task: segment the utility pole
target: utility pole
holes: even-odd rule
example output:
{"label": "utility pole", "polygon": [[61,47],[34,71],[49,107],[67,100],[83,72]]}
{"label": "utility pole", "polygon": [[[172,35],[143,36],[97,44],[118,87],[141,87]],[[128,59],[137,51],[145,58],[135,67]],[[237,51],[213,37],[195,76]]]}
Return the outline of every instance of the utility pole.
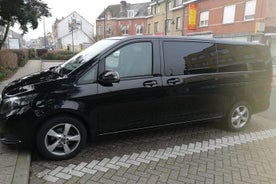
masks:
{"label": "utility pole", "polygon": [[44,36],[44,45],[46,49],[47,46],[46,34],[45,21],[45,17],[43,17],[43,22]]}
{"label": "utility pole", "polygon": [[106,10],[105,12],[106,9],[104,7],[104,23],[103,27],[104,31],[104,38],[106,38]]}
{"label": "utility pole", "polygon": [[165,0],[165,35],[167,35],[168,29],[168,0]]}
{"label": "utility pole", "polygon": [[74,39],[73,34],[74,28],[72,26],[72,51],[74,54]]}
{"label": "utility pole", "polygon": [[75,29],[76,25],[76,17],[75,19],[74,14],[71,18],[71,20],[69,20],[69,27],[72,34],[72,52],[74,53],[75,52],[74,45],[74,37],[73,33]]}

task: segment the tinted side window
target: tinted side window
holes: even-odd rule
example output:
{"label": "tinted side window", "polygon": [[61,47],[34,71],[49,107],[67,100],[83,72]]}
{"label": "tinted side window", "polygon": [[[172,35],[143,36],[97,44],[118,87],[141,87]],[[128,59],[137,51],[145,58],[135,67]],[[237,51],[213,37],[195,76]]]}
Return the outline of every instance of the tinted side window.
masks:
{"label": "tinted side window", "polygon": [[213,43],[193,42],[176,42],[178,41],[173,42],[167,41],[163,43],[164,50],[165,70],[165,74],[168,76],[173,76],[187,74],[208,73],[217,72],[217,57],[215,45]]}
{"label": "tinted side window", "polygon": [[93,67],[89,70],[79,79],[78,83],[81,84],[85,84],[92,83],[96,81],[97,65]]}
{"label": "tinted side window", "polygon": [[105,70],[114,70],[118,72],[121,78],[122,77],[140,76],[143,75],[151,75],[152,73],[152,44],[149,42],[139,42],[141,43],[136,43],[128,45],[125,46],[114,52],[105,59]]}
{"label": "tinted side window", "polygon": [[220,44],[217,44],[218,54],[218,58],[219,72],[226,72],[245,71],[260,70],[264,69],[265,66],[264,61],[267,57],[265,56],[262,48],[265,48],[263,46],[243,45]]}

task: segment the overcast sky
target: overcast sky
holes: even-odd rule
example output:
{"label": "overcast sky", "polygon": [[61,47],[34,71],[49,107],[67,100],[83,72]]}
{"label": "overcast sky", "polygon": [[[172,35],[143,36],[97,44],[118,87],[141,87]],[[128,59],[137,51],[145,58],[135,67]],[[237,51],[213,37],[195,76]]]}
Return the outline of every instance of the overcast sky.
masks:
{"label": "overcast sky", "polygon": [[[60,19],[63,17],[65,17],[74,11],[76,11],[88,21],[93,24],[95,24],[96,19],[99,15],[104,9],[106,7],[109,5],[115,4],[119,4],[121,0],[101,0],[97,1],[89,0],[41,0],[46,3],[50,9],[52,16],[51,18],[45,18],[46,32],[52,32],[52,31],[51,27],[54,22],[56,18]],[[44,35],[43,28],[43,23],[41,20],[38,27],[36,30],[29,29],[29,33],[25,34],[25,39],[30,39],[39,37]],[[150,0],[127,0],[128,3],[135,3],[150,2]],[[14,28],[15,31],[18,28]]]}

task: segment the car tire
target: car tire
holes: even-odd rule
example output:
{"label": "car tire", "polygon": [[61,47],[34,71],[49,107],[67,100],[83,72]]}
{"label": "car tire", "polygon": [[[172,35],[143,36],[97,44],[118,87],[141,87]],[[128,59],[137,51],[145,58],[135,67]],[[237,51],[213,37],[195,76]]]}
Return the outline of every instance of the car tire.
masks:
{"label": "car tire", "polygon": [[227,121],[226,119],[227,125],[226,123],[226,128],[231,131],[240,131],[244,129],[249,123],[251,118],[251,110],[250,106],[247,102],[241,101],[242,102],[235,103],[231,108],[227,116]]}
{"label": "car tire", "polygon": [[53,160],[59,160],[68,159],[73,157],[80,152],[81,148],[86,144],[87,132],[83,124],[78,120],[74,118],[65,116],[60,116],[51,119],[43,123],[43,124],[39,129],[37,135],[37,139],[36,144],[38,152],[43,156],[48,159]]}

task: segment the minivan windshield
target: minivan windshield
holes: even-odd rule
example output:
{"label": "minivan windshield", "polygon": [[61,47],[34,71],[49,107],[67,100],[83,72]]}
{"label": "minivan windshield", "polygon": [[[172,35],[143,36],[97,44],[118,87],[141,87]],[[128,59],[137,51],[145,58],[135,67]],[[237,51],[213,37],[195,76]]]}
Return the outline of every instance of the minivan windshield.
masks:
{"label": "minivan windshield", "polygon": [[60,66],[59,72],[60,71],[62,71],[62,74],[67,74],[79,67],[93,58],[105,49],[113,44],[119,40],[113,39],[106,39],[97,42],[89,47],[83,51],[79,53]]}

